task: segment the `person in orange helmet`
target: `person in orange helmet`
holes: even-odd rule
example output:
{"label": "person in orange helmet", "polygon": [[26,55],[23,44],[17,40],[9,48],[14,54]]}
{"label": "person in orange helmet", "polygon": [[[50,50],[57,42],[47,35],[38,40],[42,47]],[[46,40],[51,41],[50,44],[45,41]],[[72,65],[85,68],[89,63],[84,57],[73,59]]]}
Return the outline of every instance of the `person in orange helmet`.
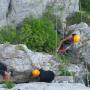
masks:
{"label": "person in orange helmet", "polygon": [[11,72],[8,72],[7,70],[7,66],[2,63],[0,63],[0,75],[4,76],[3,77],[3,80],[10,80],[11,78]]}
{"label": "person in orange helmet", "polygon": [[81,38],[79,34],[76,34],[74,33],[66,37],[62,40],[60,45],[57,50],[57,52],[64,53],[68,51],[73,44],[78,44],[81,40]]}
{"label": "person in orange helmet", "polygon": [[39,78],[38,82],[45,82],[49,83],[53,81],[55,76],[54,72],[49,70],[45,71],[47,70],[39,69],[35,69],[33,70],[32,71],[32,77],[35,78]]}

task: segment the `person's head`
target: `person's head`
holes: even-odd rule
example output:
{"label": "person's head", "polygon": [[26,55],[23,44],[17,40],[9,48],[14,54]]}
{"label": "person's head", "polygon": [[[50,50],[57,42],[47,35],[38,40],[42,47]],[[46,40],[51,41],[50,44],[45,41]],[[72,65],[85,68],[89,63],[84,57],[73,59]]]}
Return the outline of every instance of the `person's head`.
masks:
{"label": "person's head", "polygon": [[73,42],[75,43],[79,43],[81,38],[80,39],[80,35],[76,34],[72,34]]}
{"label": "person's head", "polygon": [[41,74],[40,73],[39,69],[35,69],[33,70],[32,71],[32,77],[37,77]]}

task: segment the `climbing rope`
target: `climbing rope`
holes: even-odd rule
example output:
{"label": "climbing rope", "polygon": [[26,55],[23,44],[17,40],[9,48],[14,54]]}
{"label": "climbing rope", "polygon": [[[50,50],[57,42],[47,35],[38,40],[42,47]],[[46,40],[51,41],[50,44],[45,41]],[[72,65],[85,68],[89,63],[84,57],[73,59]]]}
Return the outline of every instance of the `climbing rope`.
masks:
{"label": "climbing rope", "polygon": [[[57,14],[56,16],[56,50],[57,48]],[[57,58],[57,49],[56,51],[56,60]]]}
{"label": "climbing rope", "polygon": [[[58,38],[58,32],[57,34],[58,28],[57,23],[58,19],[57,21],[58,17],[56,14],[56,49],[58,44],[58,43],[57,39],[58,41],[57,36]],[[60,53],[60,59],[63,59],[65,65],[66,62],[65,61],[64,54]],[[65,33],[65,29],[64,31],[65,27],[64,29],[62,25],[62,31],[63,29],[62,33],[63,31],[63,40],[65,36],[64,37]],[[56,59],[58,59],[57,50],[56,52]],[[64,75],[65,74],[64,76],[66,76],[66,70],[65,71]],[[55,10],[55,12],[56,12],[56,11]],[[62,13],[63,13],[63,12],[62,11]],[[62,16],[63,16],[63,15],[62,14]],[[61,18],[60,19],[61,21]],[[63,22],[62,21],[62,23],[63,23]]]}
{"label": "climbing rope", "polygon": [[82,12],[81,8],[82,10],[81,3],[79,0],[80,11],[81,15],[80,13],[80,19],[82,23],[82,13],[81,10]]}

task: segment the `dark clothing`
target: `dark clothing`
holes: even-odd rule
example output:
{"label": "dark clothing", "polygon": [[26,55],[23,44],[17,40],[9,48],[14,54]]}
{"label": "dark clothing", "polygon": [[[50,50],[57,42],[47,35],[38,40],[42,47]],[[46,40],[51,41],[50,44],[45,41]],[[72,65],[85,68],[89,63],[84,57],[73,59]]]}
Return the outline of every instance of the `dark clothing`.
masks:
{"label": "dark clothing", "polygon": [[69,51],[65,49],[70,46],[72,44],[72,40],[70,39],[71,40],[67,40],[63,42],[61,46],[58,50],[58,52],[63,53],[67,52]]}
{"label": "dark clothing", "polygon": [[0,63],[0,73],[3,77],[4,76],[4,72],[7,71],[7,67],[2,63]]}
{"label": "dark clothing", "polygon": [[40,79],[40,82],[48,82],[49,83],[54,79],[55,75],[52,71],[47,71],[40,69],[40,77],[39,75]]}

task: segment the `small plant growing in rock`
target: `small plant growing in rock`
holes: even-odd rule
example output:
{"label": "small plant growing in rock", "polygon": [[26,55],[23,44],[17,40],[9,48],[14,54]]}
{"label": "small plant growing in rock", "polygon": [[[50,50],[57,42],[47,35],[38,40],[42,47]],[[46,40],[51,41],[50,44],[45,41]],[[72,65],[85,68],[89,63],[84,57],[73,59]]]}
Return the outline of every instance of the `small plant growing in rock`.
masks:
{"label": "small plant growing in rock", "polygon": [[66,70],[65,67],[61,67],[60,70],[60,76],[72,76],[72,73]]}
{"label": "small plant growing in rock", "polygon": [[62,70],[61,71],[60,76],[72,76],[71,72],[68,71],[64,69]]}
{"label": "small plant growing in rock", "polygon": [[6,88],[10,89],[14,87],[16,85],[11,81],[5,81],[3,87]]}

